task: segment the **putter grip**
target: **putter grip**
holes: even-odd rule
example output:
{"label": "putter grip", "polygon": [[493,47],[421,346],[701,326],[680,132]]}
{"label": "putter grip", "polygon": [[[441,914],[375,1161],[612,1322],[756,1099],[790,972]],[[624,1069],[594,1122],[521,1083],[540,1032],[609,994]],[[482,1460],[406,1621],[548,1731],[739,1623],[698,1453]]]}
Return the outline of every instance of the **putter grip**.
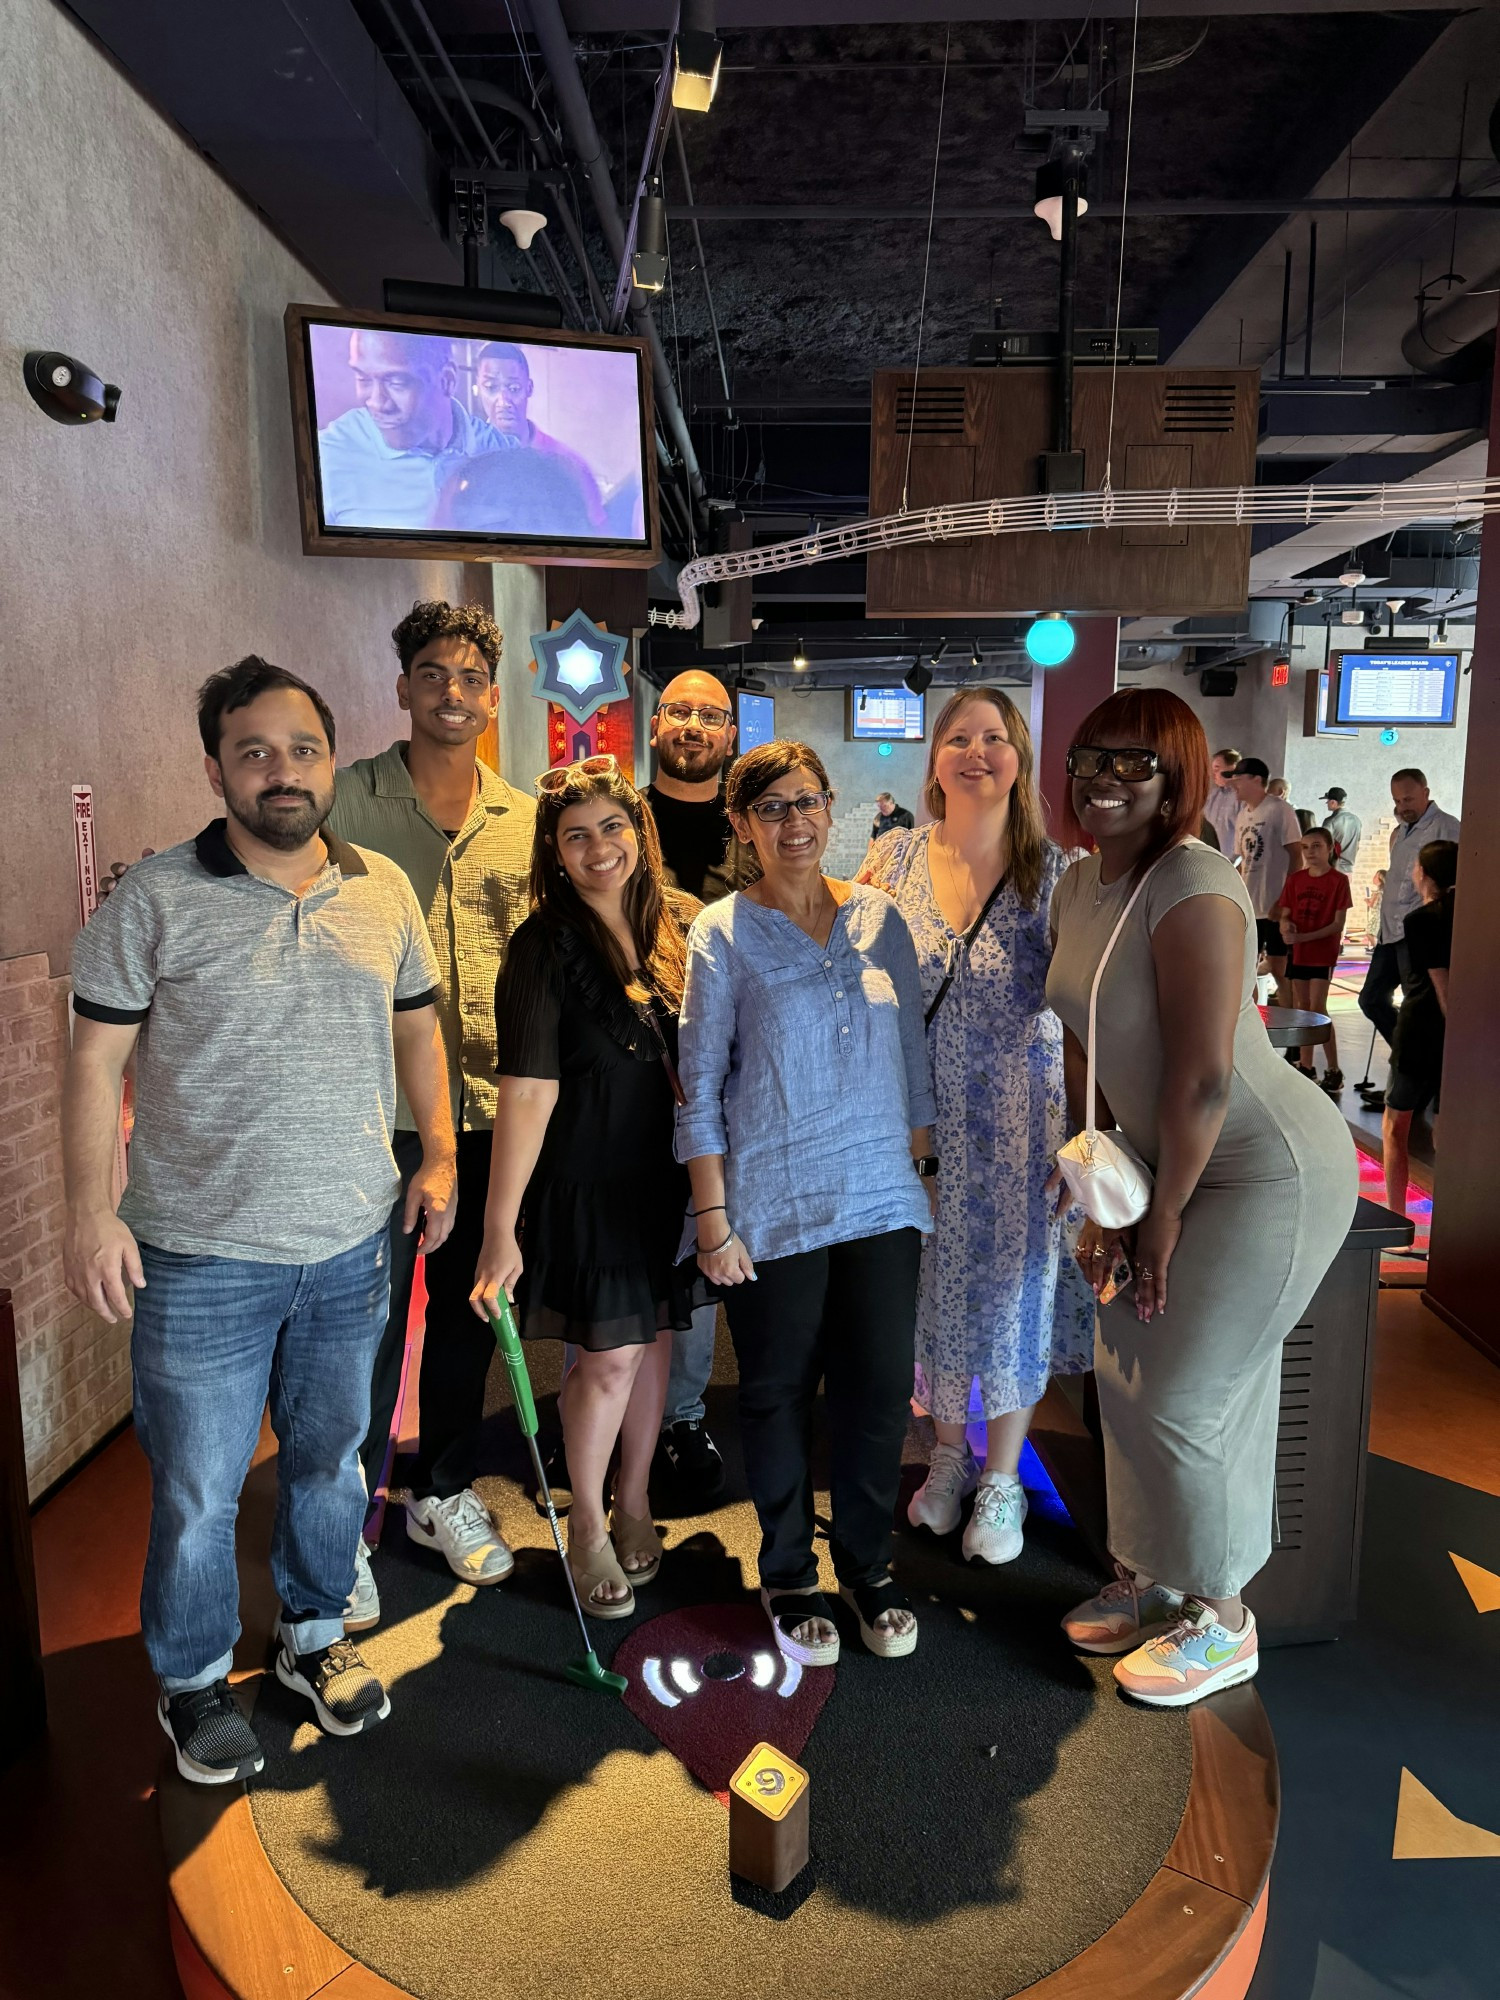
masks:
{"label": "putter grip", "polygon": [[530,1378],[511,1303],[501,1290],[497,1308],[490,1316],[492,1329],[508,1373],[518,1420],[524,1435],[530,1438],[537,1434],[538,1422]]}

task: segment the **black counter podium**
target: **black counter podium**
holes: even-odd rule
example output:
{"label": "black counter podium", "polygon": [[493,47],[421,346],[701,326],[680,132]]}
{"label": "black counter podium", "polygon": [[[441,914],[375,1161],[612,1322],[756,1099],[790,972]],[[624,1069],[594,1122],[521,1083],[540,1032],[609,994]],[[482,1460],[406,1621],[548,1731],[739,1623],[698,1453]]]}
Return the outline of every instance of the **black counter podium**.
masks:
{"label": "black counter podium", "polygon": [[[1305,1314],[1286,1339],[1283,1351],[1272,1557],[1247,1592],[1265,1643],[1273,1645],[1334,1639],[1353,1621],[1356,1608],[1381,1252],[1410,1244],[1415,1229],[1410,1220],[1361,1198],[1348,1234]],[[1080,1529],[1103,1556],[1107,1544],[1102,1453],[1097,1437],[1072,1415],[1055,1383],[1037,1414],[1031,1440]]]}

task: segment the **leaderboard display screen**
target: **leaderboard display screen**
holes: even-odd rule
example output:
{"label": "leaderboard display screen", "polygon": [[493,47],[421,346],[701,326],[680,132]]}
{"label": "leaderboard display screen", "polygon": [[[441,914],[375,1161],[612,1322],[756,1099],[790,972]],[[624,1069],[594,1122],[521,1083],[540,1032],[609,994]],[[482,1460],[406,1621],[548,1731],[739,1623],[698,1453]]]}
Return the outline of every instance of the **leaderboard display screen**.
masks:
{"label": "leaderboard display screen", "polygon": [[925,695],[912,693],[903,687],[857,686],[850,688],[846,738],[852,741],[872,740],[921,742],[925,737]]}
{"label": "leaderboard display screen", "polygon": [[737,752],[741,754],[775,740],[775,696],[740,691],[736,693]]}
{"label": "leaderboard display screen", "polygon": [[1459,661],[1457,652],[1371,652],[1340,655],[1333,718],[1335,723],[1351,726],[1451,726],[1455,723]]}

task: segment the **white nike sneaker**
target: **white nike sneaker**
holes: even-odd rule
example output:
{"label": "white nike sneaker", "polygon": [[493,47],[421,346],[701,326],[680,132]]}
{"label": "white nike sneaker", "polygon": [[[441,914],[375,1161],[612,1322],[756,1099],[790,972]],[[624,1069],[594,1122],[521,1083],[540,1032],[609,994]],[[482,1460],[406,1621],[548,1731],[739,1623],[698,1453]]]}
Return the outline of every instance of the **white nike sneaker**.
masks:
{"label": "white nike sneaker", "polygon": [[977,1464],[967,1444],[950,1445],[939,1442],[935,1446],[927,1478],[909,1502],[907,1514],[911,1526],[924,1527],[941,1536],[952,1532],[960,1520],[963,1501],[975,1490],[979,1477]]}
{"label": "white nike sneaker", "polygon": [[986,1473],[980,1482],[970,1520],[963,1536],[962,1549],[966,1560],[976,1558],[992,1565],[1005,1564],[1017,1558],[1023,1550],[1022,1526],[1028,1510],[1028,1503],[1019,1477]]}
{"label": "white nike sneaker", "polygon": [[346,1634],[371,1629],[380,1621],[380,1604],[378,1588],[372,1572],[369,1547],[362,1538],[357,1542],[355,1582],[344,1609],[344,1626]]}
{"label": "white nike sneaker", "polygon": [[488,1585],[504,1579],[514,1568],[514,1555],[497,1531],[488,1510],[473,1488],[468,1488],[448,1499],[408,1497],[405,1504],[407,1536],[416,1545],[439,1550],[458,1579],[473,1585]]}

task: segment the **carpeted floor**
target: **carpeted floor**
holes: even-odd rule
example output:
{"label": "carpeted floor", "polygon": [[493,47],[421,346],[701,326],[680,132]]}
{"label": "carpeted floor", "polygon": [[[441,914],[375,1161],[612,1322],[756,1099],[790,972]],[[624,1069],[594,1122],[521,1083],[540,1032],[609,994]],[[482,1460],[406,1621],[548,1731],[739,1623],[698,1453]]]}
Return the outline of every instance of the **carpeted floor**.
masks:
{"label": "carpeted floor", "polygon": [[[301,1720],[302,1706],[267,1679],[255,1713],[268,1761],[251,1797],[260,1838],[284,1882],[320,1926],[353,1955],[423,2000],[596,2000],[719,1997],[730,1979],[740,1993],[803,1991],[838,2000],[896,1981],[911,2000],[975,1982],[997,2000],[1036,1981],[1092,1943],[1140,1894],[1171,1844],[1186,1798],[1190,1760],[1186,1717],[1135,1710],[1116,1694],[1105,1663],[1081,1663],[1062,1642],[1056,1618],[1096,1583],[1070,1525],[1038,1507],[1020,1561],[998,1572],[961,1565],[957,1545],[903,1532],[895,1564],[922,1617],[917,1655],[886,1663],[864,1653],[853,1626],[800,1758],[811,1774],[812,1881],[779,1922],[730,1895],[726,1810],[621,1702],[573,1688],[557,1672],[580,1648],[546,1530],[523,1485],[523,1447],[507,1408],[487,1420],[485,1492],[518,1556],[508,1583],[476,1594],[408,1542],[394,1509],[376,1563],[384,1622],[362,1643],[392,1692],[392,1717],[368,1738],[337,1742]],[[682,1606],[743,1606],[758,1539],[739,1464],[732,1389],[710,1393],[710,1426],[730,1466],[730,1499],[714,1514],[667,1525],[668,1557],[633,1621],[593,1626],[602,1658],[633,1628]],[[783,1704],[774,1685],[764,1691],[764,1737],[774,1741]],[[908,1488],[929,1448],[920,1424],[910,1436]],[[725,1633],[743,1647],[748,1628],[734,1610]],[[689,1720],[663,1707],[663,1735]]]}

